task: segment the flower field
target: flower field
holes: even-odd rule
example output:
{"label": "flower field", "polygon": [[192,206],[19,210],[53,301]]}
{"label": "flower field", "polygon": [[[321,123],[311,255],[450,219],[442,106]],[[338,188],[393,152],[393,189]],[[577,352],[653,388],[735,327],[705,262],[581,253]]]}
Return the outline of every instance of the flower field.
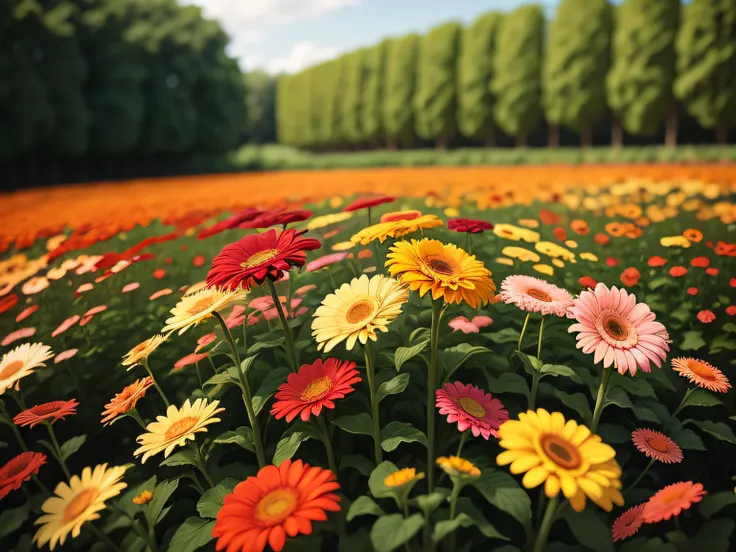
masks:
{"label": "flower field", "polygon": [[466,551],[732,551],[736,502],[733,378],[736,365],[736,171],[732,166],[647,166],[484,168],[428,168],[230,175],[24,191],[0,199],[0,550],[171,551]]}

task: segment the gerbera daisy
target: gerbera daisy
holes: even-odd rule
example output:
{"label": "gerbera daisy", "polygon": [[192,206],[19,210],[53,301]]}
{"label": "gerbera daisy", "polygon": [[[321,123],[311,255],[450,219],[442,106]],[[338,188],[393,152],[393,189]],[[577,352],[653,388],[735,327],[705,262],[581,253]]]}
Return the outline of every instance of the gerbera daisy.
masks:
{"label": "gerbera daisy", "polygon": [[58,364],[66,360],[73,358],[78,353],[78,349],[72,348],[73,349],[68,349],[57,354],[54,359],[54,364]]}
{"label": "gerbera daisy", "polygon": [[65,419],[66,416],[76,414],[76,407],[80,404],[74,399],[67,401],[54,401],[34,406],[21,412],[13,418],[15,424],[22,427],[29,426],[32,428],[36,425],[44,422],[49,419],[52,424],[61,419]]}
{"label": "gerbera daisy", "polygon": [[667,436],[660,432],[651,429],[643,428],[635,430],[632,434],[632,440],[637,449],[649,458],[665,463],[678,463],[682,462],[683,454],[679,446]]}
{"label": "gerbera daisy", "polygon": [[442,221],[436,215],[423,215],[415,219],[379,223],[366,228],[351,237],[351,241],[356,244],[367,245],[377,239],[381,244],[389,238],[399,238],[421,230],[434,228],[443,225]]}
{"label": "gerbera daisy", "polygon": [[527,312],[536,312],[546,315],[552,314],[562,317],[566,316],[573,305],[573,299],[570,293],[565,290],[538,278],[522,275],[512,275],[503,280],[499,297],[505,304],[512,304]]}
{"label": "gerbera daisy", "polygon": [[445,303],[460,303],[465,301],[473,308],[477,308],[481,304],[485,306],[495,295],[496,287],[489,270],[485,268],[483,263],[456,246],[425,238],[420,241],[415,240],[399,242],[392,246],[387,257],[386,266],[392,276],[397,276],[400,281],[409,285],[411,290],[418,290],[421,297],[431,291],[432,299],[444,298]]}
{"label": "gerbera daisy", "polygon": [[220,401],[216,400],[208,404],[207,399],[197,399],[193,404],[187,399],[180,409],[173,405],[169,406],[165,416],[157,416],[157,420],[146,427],[147,432],[137,437],[137,441],[140,446],[134,453],[134,457],[143,454],[141,461],[143,464],[148,458],[163,451],[166,459],[176,446],[185,446],[187,440],[195,440],[196,433],[208,431],[206,426],[221,421],[213,416],[225,409],[218,407]]}
{"label": "gerbera daisy", "polygon": [[19,301],[18,294],[12,294],[0,299],[0,314],[4,313],[14,307]]}
{"label": "gerbera daisy", "polygon": [[392,222],[402,220],[411,220],[419,218],[423,214],[416,210],[404,210],[400,211],[384,213],[380,218],[380,222]]}
{"label": "gerbera daisy", "polygon": [[36,332],[36,327],[27,327],[12,332],[5,337],[1,342],[0,340],[0,346],[5,346],[9,345],[18,340],[34,336]]}
{"label": "gerbera daisy", "polygon": [[15,321],[20,322],[28,317],[38,310],[39,306],[37,303],[33,305],[28,307],[16,316]]}
{"label": "gerbera daisy", "polygon": [[52,333],[52,337],[55,337],[60,334],[66,331],[70,328],[80,320],[80,316],[76,314],[68,318],[57,327]]}
{"label": "gerbera daisy", "polygon": [[47,456],[41,453],[31,452],[24,452],[13,458],[0,468],[0,499],[2,499],[12,491],[17,490],[21,487],[22,483],[29,480],[31,476],[37,474],[41,466],[46,463]]}
{"label": "gerbera daisy", "polygon": [[479,333],[482,328],[489,326],[494,322],[490,317],[484,316],[477,316],[470,320],[463,316],[458,316],[450,321],[448,325],[455,331],[459,330],[466,334],[471,333]]}
{"label": "gerbera daisy", "polygon": [[397,198],[388,196],[379,196],[375,197],[369,197],[359,198],[343,208],[344,213],[363,209],[370,209],[379,205],[394,202]]}
{"label": "gerbera daisy", "polygon": [[95,467],[94,471],[89,467],[84,468],[81,477],[74,475],[68,483],[63,482],[58,484],[55,490],[55,494],[44,502],[41,508],[44,513],[34,524],[41,526],[33,538],[39,548],[49,542],[52,551],[58,543],[63,545],[70,532],[73,539],[79,536],[83,523],[101,518],[99,512],[104,510],[106,501],[120,494],[127,484],[120,481],[126,470],[123,466],[108,468],[106,463]]}
{"label": "gerbera daisy", "polygon": [[645,523],[654,523],[669,519],[673,516],[678,516],[684,510],[689,509],[692,504],[700,502],[706,493],[703,488],[702,484],[689,481],[687,482],[680,482],[666,486],[651,497],[645,505],[642,513],[642,517]]}
{"label": "gerbera daisy", "polygon": [[293,266],[303,266],[306,260],[306,252],[321,248],[321,243],[315,239],[300,237],[306,232],[289,229],[279,233],[274,230],[246,236],[237,242],[226,246],[214,259],[212,267],[207,276],[207,285],[211,287],[220,287],[232,290],[260,285],[267,279],[278,281],[282,278],[282,274]]}
{"label": "gerbera daisy", "polygon": [[332,294],[327,295],[315,312],[312,324],[312,334],[318,344],[318,350],[331,351],[336,345],[345,340],[347,349],[352,350],[357,340],[364,344],[369,340],[377,341],[376,331],[388,332],[387,326],[401,313],[401,307],[408,299],[408,288],[394,279],[381,275],[376,275],[369,279],[368,275],[363,275],[359,278],[355,278],[349,283],[345,283]]}
{"label": "gerbera daisy", "polygon": [[436,407],[441,415],[447,415],[447,422],[451,424],[457,422],[459,432],[470,429],[474,437],[481,435],[484,439],[489,440],[490,436],[498,437],[498,428],[509,418],[509,414],[500,401],[482,390],[469,384],[465,385],[459,382],[444,383],[441,389],[436,390]]}
{"label": "gerbera daisy", "polygon": [[123,366],[129,366],[129,369],[147,359],[163,342],[167,340],[168,335],[157,334],[138,344],[124,356],[121,362]]}
{"label": "gerbera daisy", "polygon": [[326,511],[335,512],[340,510],[338,495],[334,494],[340,487],[333,472],[319,467],[311,467],[300,460],[292,461],[288,458],[278,466],[270,465],[260,469],[256,476],[251,476],[236,486],[232,493],[225,496],[224,504],[218,513],[212,535],[217,539],[216,550],[232,552],[262,552],[267,544],[276,552],[281,552],[288,536],[293,538],[299,534],[312,534],[312,521],[326,521]]}
{"label": "gerbera daisy", "polygon": [[480,233],[484,231],[493,229],[493,224],[486,221],[474,219],[460,218],[448,220],[447,226],[449,230],[465,233]]}
{"label": "gerbera daisy", "polygon": [[407,484],[424,478],[425,474],[423,473],[417,473],[415,468],[404,468],[396,471],[387,476],[384,480],[384,484],[389,487],[395,488],[396,487],[401,487]]}
{"label": "gerbera daisy", "polygon": [[16,347],[4,355],[0,361],[0,395],[13,386],[18,390],[19,388],[19,380],[33,373],[36,367],[45,366],[44,361],[54,356],[49,346],[38,343],[30,344],[26,343]]}
{"label": "gerbera daisy", "polygon": [[731,386],[730,382],[724,373],[719,369],[705,361],[692,358],[677,358],[672,360],[672,368],[681,376],[687,378],[698,386],[714,392],[726,393]]}
{"label": "gerbera daisy", "polygon": [[329,357],[324,363],[319,358],[312,364],[305,364],[301,366],[298,372],[289,374],[286,382],[280,385],[275,395],[276,400],[270,413],[278,420],[286,416],[286,421],[290,422],[298,416],[305,422],[309,421],[310,415],[319,416],[322,408],[335,409],[334,400],[343,398],[348,394],[354,391],[352,385],[361,381],[360,377],[354,362],[344,361]]}
{"label": "gerbera daisy", "polygon": [[471,462],[458,456],[438,457],[436,461],[437,465],[445,471],[448,475],[456,477],[477,477],[481,475],[481,470]]}
{"label": "gerbera daisy", "polygon": [[166,325],[161,331],[165,333],[176,331],[181,335],[190,328],[196,326],[204,320],[212,317],[213,313],[223,311],[234,303],[245,299],[246,294],[243,290],[231,291],[221,291],[217,289],[207,288],[182,298],[170,311],[171,315],[166,321]]}
{"label": "gerbera daisy", "polygon": [[558,412],[550,413],[543,409],[521,413],[518,420],[507,421],[499,428],[500,446],[506,450],[497,456],[498,465],[511,464],[510,471],[514,474],[525,473],[521,483],[529,490],[545,483],[545,492],[548,498],[556,497],[561,490],[575,511],[581,511],[585,508],[586,496],[606,511],[611,511],[613,503],[623,505],[620,477],[622,472],[615,458],[615,450],[602,442],[599,436],[591,433],[588,428],[572,420],[565,421],[564,416]]}
{"label": "gerbera daisy", "polygon": [[636,296],[614,286],[610,289],[600,282],[593,291],[584,290],[574,302],[572,313],[578,323],[571,325],[568,332],[577,332],[577,347],[587,354],[594,353],[594,364],[603,361],[604,369],[612,365],[623,375],[628,371],[632,376],[637,372],[637,366],[646,372],[651,372],[651,361],[660,367],[669,350],[668,340],[669,336],[664,326],[655,320],[656,316],[645,303],[636,303]]}
{"label": "gerbera daisy", "polygon": [[642,515],[645,505],[646,504],[640,504],[627,510],[616,519],[612,527],[613,543],[633,536],[639,529],[644,522]]}
{"label": "gerbera daisy", "polygon": [[705,309],[698,312],[696,317],[701,323],[708,324],[714,321],[716,318],[715,314],[709,309]]}
{"label": "gerbera daisy", "polygon": [[138,400],[145,396],[147,389],[154,384],[153,379],[149,377],[138,380],[127,386],[119,393],[117,393],[106,406],[102,414],[101,424],[105,425],[112,424],[123,414],[127,413],[135,407]]}
{"label": "gerbera daisy", "polygon": [[306,272],[313,272],[342,261],[349,255],[345,252],[337,252],[335,253],[328,254],[307,263],[306,268]]}

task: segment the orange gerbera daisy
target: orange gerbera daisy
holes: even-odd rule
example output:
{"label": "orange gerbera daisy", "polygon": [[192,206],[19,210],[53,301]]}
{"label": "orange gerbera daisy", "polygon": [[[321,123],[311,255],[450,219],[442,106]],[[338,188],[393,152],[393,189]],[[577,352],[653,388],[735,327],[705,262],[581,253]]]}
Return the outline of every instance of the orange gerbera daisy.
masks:
{"label": "orange gerbera daisy", "polygon": [[632,434],[632,440],[637,449],[649,458],[665,463],[678,463],[682,462],[683,456],[682,450],[672,439],[660,432],[646,428],[635,430]]}
{"label": "orange gerbera daisy", "polygon": [[613,222],[606,224],[605,228],[607,233],[614,237],[619,237],[623,236],[627,229],[621,224],[617,222]]}
{"label": "orange gerbera daisy", "polygon": [[723,372],[709,363],[705,361],[692,358],[681,358],[672,359],[672,367],[680,375],[687,378],[698,386],[715,392],[726,393],[731,386],[730,382]]}
{"label": "orange gerbera daisy", "polygon": [[32,428],[36,425],[44,422],[48,420],[53,424],[60,419],[65,419],[66,416],[76,414],[76,407],[80,404],[74,399],[67,401],[54,401],[34,406],[21,412],[13,418],[15,424],[22,427],[29,426]]}
{"label": "orange gerbera daisy", "polygon": [[572,230],[578,234],[583,235],[587,235],[590,230],[588,223],[584,220],[580,219],[576,219],[571,221],[570,226]]}
{"label": "orange gerbera daisy", "polygon": [[274,551],[279,552],[284,548],[287,536],[291,537],[312,532],[312,521],[323,521],[327,519],[327,511],[340,511],[339,496],[333,493],[340,488],[334,472],[317,467],[311,467],[300,460],[294,461],[287,459],[278,467],[271,465],[263,467],[256,476],[251,476],[236,486],[233,492],[224,498],[224,504],[218,513],[212,534],[217,539],[216,550],[232,552],[262,552],[268,543]]}
{"label": "orange gerbera daisy", "polygon": [[696,229],[686,229],[683,233],[683,235],[688,241],[697,243],[703,240],[703,236],[702,232]]}
{"label": "orange gerbera daisy", "polygon": [[642,516],[645,504],[640,504],[627,510],[617,518],[612,527],[613,541],[614,542],[625,539],[634,535],[639,529],[644,522]]}
{"label": "orange gerbera daisy", "polygon": [[119,393],[117,393],[106,406],[102,414],[101,424],[105,425],[110,425],[122,415],[135,408],[137,401],[145,396],[147,389],[153,385],[153,379],[149,377],[138,380],[127,386]]}
{"label": "orange gerbera daisy", "polygon": [[703,488],[702,484],[689,481],[687,482],[679,482],[665,487],[652,496],[645,505],[642,514],[643,521],[646,523],[654,523],[669,519],[673,516],[678,516],[684,510],[689,509],[692,504],[700,502],[706,493]]}

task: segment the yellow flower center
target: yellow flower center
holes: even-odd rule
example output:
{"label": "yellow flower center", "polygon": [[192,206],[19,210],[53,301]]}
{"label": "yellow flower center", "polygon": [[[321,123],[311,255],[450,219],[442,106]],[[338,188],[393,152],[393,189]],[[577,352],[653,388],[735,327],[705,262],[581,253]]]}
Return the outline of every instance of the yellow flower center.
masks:
{"label": "yellow flower center", "polygon": [[616,341],[626,341],[629,336],[628,324],[617,316],[608,316],[603,323],[603,329],[610,338]]}
{"label": "yellow flower center", "polygon": [[351,305],[346,314],[346,321],[350,324],[358,324],[366,320],[373,314],[375,307],[373,303],[366,299],[362,299]]}
{"label": "yellow flower center", "polygon": [[323,376],[309,383],[300,396],[301,400],[307,402],[313,401],[320,397],[330,389],[333,381],[327,376]]}
{"label": "yellow flower center", "polygon": [[131,355],[136,355],[141,353],[148,347],[150,340],[147,340],[143,342],[134,347],[131,352]]}
{"label": "yellow flower center", "polygon": [[260,251],[248,258],[245,262],[241,263],[241,267],[245,269],[249,269],[262,264],[269,260],[270,260],[277,256],[279,253],[278,249],[265,249],[267,250]]}
{"label": "yellow flower center", "polygon": [[433,257],[428,257],[424,259],[425,263],[429,266],[431,270],[439,274],[447,276],[452,276],[455,272],[453,266],[445,260],[439,258]]}
{"label": "yellow flower center", "polygon": [[668,504],[680,500],[682,496],[682,492],[679,488],[675,487],[676,488],[668,489],[664,490],[660,496],[661,500],[666,504]]}
{"label": "yellow flower center", "polygon": [[196,425],[200,418],[194,416],[190,416],[181,419],[172,424],[165,434],[166,441],[175,440],[188,432]]}
{"label": "yellow flower center", "polygon": [[210,307],[216,300],[216,296],[209,296],[199,300],[190,307],[187,311],[189,315],[196,315]]}
{"label": "yellow flower center", "polygon": [[716,380],[715,374],[711,367],[710,367],[704,363],[693,360],[689,360],[687,364],[689,370],[697,376],[706,380],[712,381]]}
{"label": "yellow flower center", "polygon": [[545,453],[554,463],[563,468],[569,470],[577,468],[581,463],[581,458],[577,449],[570,442],[555,434],[547,434],[542,436],[541,441],[541,446]]}
{"label": "yellow flower center", "polygon": [[291,514],[297,506],[298,498],[296,491],[290,488],[282,488],[273,491],[264,496],[257,504],[255,510],[255,516],[257,520],[267,525],[274,525],[280,522]]}
{"label": "yellow flower center", "polygon": [[664,453],[669,452],[669,448],[666,441],[660,437],[655,437],[651,438],[646,438],[645,440],[650,447],[656,451]]}
{"label": "yellow flower center", "polygon": [[473,399],[469,397],[464,397],[459,399],[459,403],[463,410],[467,413],[476,418],[483,418],[486,414],[485,410],[478,402]]}
{"label": "yellow flower center", "polygon": [[26,364],[21,360],[16,360],[11,362],[3,368],[0,372],[0,380],[8,379],[17,374]]}
{"label": "yellow flower center", "polygon": [[99,493],[98,489],[95,487],[85,489],[80,492],[67,504],[62,517],[62,521],[64,524],[69,523],[77,519],[93,502],[97,497]]}
{"label": "yellow flower center", "polygon": [[552,297],[547,293],[541,290],[534,288],[530,288],[532,289],[528,289],[526,293],[533,298],[543,302],[552,302]]}

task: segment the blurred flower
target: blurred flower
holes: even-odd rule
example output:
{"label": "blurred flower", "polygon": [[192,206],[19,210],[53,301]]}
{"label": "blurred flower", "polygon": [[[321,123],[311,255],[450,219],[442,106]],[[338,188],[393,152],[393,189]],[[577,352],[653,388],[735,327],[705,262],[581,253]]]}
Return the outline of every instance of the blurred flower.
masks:
{"label": "blurred flower", "polygon": [[414,210],[403,210],[405,211],[390,212],[383,214],[380,218],[380,222],[392,222],[402,220],[412,220],[418,218],[422,216],[421,212]]}
{"label": "blurred flower", "polygon": [[701,242],[703,238],[702,232],[696,229],[686,229],[683,233],[683,237],[685,237],[688,241],[692,242],[697,243]]}
{"label": "blurred flower", "polygon": [[51,334],[52,338],[55,337],[71,328],[75,324],[80,320],[80,316],[76,314],[68,318],[57,327]]}
{"label": "blurred flower", "polygon": [[49,287],[49,280],[45,277],[42,276],[38,277],[34,277],[25,282],[22,287],[21,290],[24,295],[32,295],[38,293],[43,290]]}
{"label": "blurred flower", "polygon": [[490,317],[484,316],[475,316],[472,320],[468,320],[465,316],[458,316],[450,321],[448,324],[454,331],[461,330],[464,334],[475,333],[479,333],[482,328],[489,326],[494,322]]}
{"label": "blurred flower", "polygon": [[695,296],[697,295],[699,290],[698,289],[697,287],[690,287],[686,290],[688,294],[688,295]]}
{"label": "blurred flower", "polygon": [[396,198],[388,196],[378,196],[376,197],[371,197],[359,198],[343,208],[343,212],[347,212],[370,208],[380,205],[394,202]]}
{"label": "blurred flower", "polygon": [[59,268],[54,268],[48,271],[46,275],[47,279],[54,281],[59,280],[65,276],[67,272],[67,270],[61,267],[57,267]]}
{"label": "blurred flower", "polygon": [[730,316],[735,316],[736,314],[736,305],[731,305],[725,309],[727,314]]}
{"label": "blurred flower", "polygon": [[570,224],[570,228],[576,233],[580,235],[585,235],[589,234],[590,230],[588,224],[585,220],[579,219],[573,219]]}
{"label": "blurred flower", "polygon": [[199,267],[203,266],[205,262],[205,258],[201,255],[196,255],[198,256],[195,256],[192,262],[193,266],[198,267]]}
{"label": "blurred flower", "polygon": [[332,264],[340,262],[347,257],[347,253],[343,252],[334,253],[325,255],[306,264],[306,272],[312,272],[324,268]]}
{"label": "blurred flower", "polygon": [[152,492],[147,490],[143,490],[140,494],[136,495],[132,500],[134,504],[139,505],[144,505],[151,501],[153,497]]}
{"label": "blurred flower", "polygon": [[618,260],[612,257],[607,257],[605,261],[605,264],[610,267],[616,267],[618,264]]}
{"label": "blurred flower", "polygon": [[12,294],[7,296],[0,300],[0,314],[1,314],[13,308],[18,303],[19,299],[17,294]]}
{"label": "blurred flower", "polygon": [[567,240],[567,234],[564,228],[560,227],[556,227],[553,231],[554,236],[559,240],[563,242]]}
{"label": "blurred flower", "polygon": [[651,257],[650,257],[647,263],[649,267],[660,267],[666,265],[668,261],[662,257],[660,256],[653,256]]}
{"label": "blurred flower", "polygon": [[524,226],[528,228],[538,228],[539,226],[539,222],[535,219],[521,219],[517,222],[522,226]]}
{"label": "blurred flower", "polygon": [[157,299],[161,297],[169,295],[173,293],[173,290],[169,288],[165,288],[160,290],[153,293],[149,298],[150,302]]}
{"label": "blurred flower", "polygon": [[546,275],[551,276],[555,273],[553,267],[547,264],[536,264],[532,266],[532,269],[539,273]]}
{"label": "blurred flower", "polygon": [[551,242],[543,242],[535,243],[535,248],[538,252],[553,258],[561,258],[569,261],[575,259],[575,254],[567,249]]}
{"label": "blurred flower", "polygon": [[716,276],[719,274],[719,270],[717,268],[713,267],[709,267],[705,269],[706,274],[707,274],[711,276]]}
{"label": "blurred flower", "polygon": [[88,282],[80,285],[75,292],[75,298],[76,298],[83,293],[91,290],[94,288],[93,284]]}
{"label": "blurred flower", "polygon": [[596,262],[600,259],[594,254],[589,252],[583,252],[579,254],[579,255],[581,259],[586,260],[592,262]]}
{"label": "blurred flower", "polygon": [[674,278],[678,278],[686,275],[688,271],[686,267],[680,266],[674,266],[669,269],[669,275],[673,277]]}
{"label": "blurred flower", "polygon": [[307,224],[307,230],[313,230],[318,229],[350,219],[354,214],[351,212],[343,212],[339,213],[329,214],[312,218]]}
{"label": "blurred flower", "polygon": [[525,248],[512,246],[504,247],[502,251],[503,255],[520,260],[524,262],[540,262],[540,256],[536,253]]}
{"label": "blurred flower", "polygon": [[38,310],[39,306],[37,303],[28,307],[16,316],[15,321],[20,322],[27,318]]}
{"label": "blurred flower", "polygon": [[474,478],[481,476],[481,471],[474,464],[467,460],[457,456],[452,456],[446,457],[442,456],[436,459],[437,465],[447,474],[452,477],[470,477]]}
{"label": "blurred flower", "polygon": [[692,259],[690,264],[694,267],[701,268],[705,268],[709,267],[710,263],[710,261],[708,258],[703,256],[699,256]]}
{"label": "blurred flower", "polygon": [[490,436],[498,437],[498,427],[510,417],[500,401],[477,387],[456,382],[444,383],[441,389],[436,390],[436,407],[441,415],[447,415],[447,423],[452,424],[457,422],[458,431],[463,432],[470,429],[474,437],[482,436],[485,440],[489,440]]}
{"label": "blurred flower", "polygon": [[125,285],[122,289],[122,293],[127,293],[135,290],[139,288],[140,287],[140,283],[136,282],[132,282]]}
{"label": "blurred flower", "polygon": [[417,473],[415,468],[403,468],[392,473],[385,477],[384,481],[384,485],[392,488],[401,487],[407,484],[423,479],[426,475],[423,473]]}
{"label": "blurred flower", "polygon": [[594,241],[600,245],[603,246],[607,245],[610,241],[610,238],[605,234],[601,233],[597,233],[594,237]]}
{"label": "blurred flower", "polygon": [[312,212],[307,210],[295,210],[291,211],[284,209],[278,210],[264,211],[258,214],[251,220],[240,223],[237,227],[243,229],[249,228],[258,229],[267,228],[273,226],[284,226],[291,223],[307,220],[311,217]]}
{"label": "blurred flower", "polygon": [[628,287],[634,286],[639,283],[640,276],[640,272],[634,267],[629,267],[623,271],[620,277],[621,282]]}
{"label": "blurred flower", "polygon": [[541,209],[539,214],[539,218],[542,223],[546,225],[551,225],[560,223],[560,216],[553,212],[546,209]]}
{"label": "blurred flower", "polygon": [[166,274],[165,270],[159,268],[155,270],[154,269],[153,276],[155,279],[163,279],[166,275]]}
{"label": "blurred flower", "polygon": [[66,360],[73,358],[78,353],[78,349],[72,348],[73,349],[68,349],[57,354],[54,359],[54,363],[57,364]]}
{"label": "blurred flower", "polygon": [[701,310],[697,315],[697,319],[702,323],[707,324],[713,322],[716,318],[715,314],[711,310],[705,309],[707,310]]}
{"label": "blurred flower", "polygon": [[506,239],[514,241],[524,241],[530,243],[537,243],[540,239],[540,235],[536,232],[508,224],[495,224],[492,232],[497,236]]}
{"label": "blurred flower", "polygon": [[424,215],[415,219],[389,222],[375,224],[365,228],[351,237],[351,241],[362,245],[366,245],[376,240],[382,243],[389,238],[397,238],[402,237],[420,230],[433,228],[443,225],[442,221],[434,215]]}
{"label": "blurred flower", "polygon": [[36,332],[36,327],[25,327],[12,332],[6,336],[0,343],[0,346],[5,346],[9,345],[18,340],[33,336]]}
{"label": "blurred flower", "polygon": [[589,276],[581,276],[578,281],[581,286],[585,288],[594,288],[596,287],[598,283],[596,280]]}
{"label": "blurred flower", "polygon": [[185,367],[190,365],[195,364],[208,357],[208,353],[198,353],[194,352],[196,353],[191,353],[179,359],[174,365],[174,370],[178,370]]}
{"label": "blurred flower", "polygon": [[168,335],[157,334],[138,344],[125,355],[120,363],[124,366],[128,366],[129,371],[134,366],[139,364],[147,359],[161,344],[167,340]]}
{"label": "blurred flower", "polygon": [[475,219],[459,218],[447,220],[447,228],[452,231],[467,233],[481,233],[487,230],[492,230],[494,226],[489,222]]}
{"label": "blurred flower", "polygon": [[664,237],[660,239],[660,244],[664,247],[675,247],[690,248],[691,243],[688,239],[683,236],[672,236],[668,237]]}

